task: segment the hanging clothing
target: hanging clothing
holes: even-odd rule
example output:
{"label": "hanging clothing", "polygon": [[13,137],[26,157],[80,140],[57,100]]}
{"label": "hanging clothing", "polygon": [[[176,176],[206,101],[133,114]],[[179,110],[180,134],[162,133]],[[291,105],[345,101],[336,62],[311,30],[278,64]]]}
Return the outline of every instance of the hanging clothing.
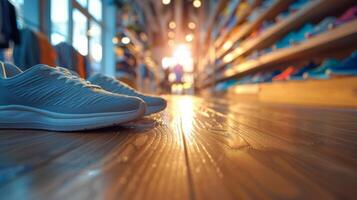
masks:
{"label": "hanging clothing", "polygon": [[21,44],[15,45],[13,52],[13,57],[15,65],[19,67],[20,69],[25,70],[33,66],[41,63],[40,55],[41,55],[40,47],[38,38],[36,33],[32,30],[28,28],[23,28],[20,32],[22,40]]}
{"label": "hanging clothing", "polygon": [[9,48],[10,41],[14,42],[15,44],[19,44],[20,42],[20,33],[17,24],[15,7],[7,0],[0,0],[0,22],[0,49]]}
{"label": "hanging clothing", "polygon": [[78,60],[77,56],[78,52],[69,44],[64,42],[61,42],[55,46],[55,49],[57,53],[57,65],[63,67],[64,67],[70,70],[75,71],[78,73],[76,66],[78,65]]}
{"label": "hanging clothing", "polygon": [[0,48],[0,61],[5,61],[5,58],[4,53]]}
{"label": "hanging clothing", "polygon": [[40,32],[36,32],[36,35],[38,39],[40,50],[40,62],[41,64],[45,64],[50,66],[55,67],[56,65],[57,54],[55,50],[48,40],[46,36],[44,34]]}
{"label": "hanging clothing", "polygon": [[57,53],[57,65],[68,69],[77,72],[82,78],[86,78],[88,74],[86,67],[88,64],[86,58],[86,57],[81,54],[76,50],[75,50],[73,46],[67,43],[63,42],[61,42],[55,46],[55,49]]}
{"label": "hanging clothing", "polygon": [[[3,15],[2,13],[4,12],[2,8],[3,8],[2,3],[1,1],[0,4],[0,42],[1,44],[4,39],[4,37],[2,33],[2,29],[3,21],[2,22],[3,18],[2,15]],[[2,52],[0,49],[0,54],[3,53]],[[0,60],[1,59],[1,55],[0,56]]]}
{"label": "hanging clothing", "polygon": [[92,68],[91,63],[88,57],[89,56],[84,56],[84,66],[86,74],[86,77],[90,77],[88,76],[92,75],[93,71],[92,73]]}
{"label": "hanging clothing", "polygon": [[86,78],[85,65],[85,60],[84,56],[78,53],[77,56],[78,63],[77,66],[77,71],[80,76],[80,77],[85,78]]}
{"label": "hanging clothing", "polygon": [[123,60],[119,60],[116,64],[116,72],[119,77],[119,73],[121,77],[122,76],[126,75],[132,77],[134,79],[135,79],[137,75],[136,72],[135,68],[128,63],[127,60],[121,59]]}

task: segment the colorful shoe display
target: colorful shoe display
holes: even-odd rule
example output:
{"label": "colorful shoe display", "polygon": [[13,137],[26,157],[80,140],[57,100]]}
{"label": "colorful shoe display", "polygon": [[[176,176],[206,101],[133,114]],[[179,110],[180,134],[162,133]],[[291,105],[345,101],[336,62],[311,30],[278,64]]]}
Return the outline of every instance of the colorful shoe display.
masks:
{"label": "colorful shoe display", "polygon": [[165,99],[164,99],[160,97],[156,97],[143,94],[135,90],[126,84],[117,80],[117,79],[101,74],[97,74],[87,78],[89,82],[100,86],[104,89],[110,92],[132,96],[137,97],[143,100],[147,104],[147,108],[145,114],[145,115],[149,115],[153,113],[159,112],[165,109],[167,104]]}
{"label": "colorful shoe display", "polygon": [[335,17],[327,17],[314,27],[313,29],[309,34],[308,32],[308,37],[311,37],[322,33],[332,29],[335,27],[336,19]]}
{"label": "colorful shoe display", "polygon": [[75,76],[69,76],[56,68],[50,67],[46,65],[37,65],[32,67],[25,71],[19,70],[16,66],[6,63],[0,63],[0,69],[1,73],[0,82],[0,128],[13,129],[40,129],[56,131],[76,131],[100,128],[115,125],[133,120],[142,117],[146,110],[146,104],[140,98],[121,95],[111,93],[104,90],[100,87],[89,83]]}
{"label": "colorful shoe display", "polygon": [[294,34],[292,36],[290,39],[290,43],[297,44],[298,44],[302,42],[307,39],[309,34],[311,34],[312,31],[313,33],[314,27],[312,24],[308,23],[306,24]]}
{"label": "colorful shoe display", "polygon": [[244,76],[244,77],[239,79],[237,83],[240,84],[247,84],[251,83],[252,77],[251,75],[246,75],[248,76]]}
{"label": "colorful shoe display", "polygon": [[346,11],[337,19],[336,24],[338,26],[348,22],[352,20],[357,18],[357,6],[354,6],[350,8]]}
{"label": "colorful shoe display", "polygon": [[291,75],[288,79],[289,80],[303,80],[303,75],[304,73],[313,69],[317,67],[317,65],[315,63],[311,62],[310,63],[303,67],[299,69],[295,72],[292,74]]}
{"label": "colorful shoe display", "polygon": [[334,59],[326,59],[320,66],[315,69],[309,71],[304,73],[303,76],[303,78],[308,79],[308,78],[315,79],[328,79],[329,77],[329,75],[325,72],[330,68],[339,65],[340,62],[338,60]]}
{"label": "colorful shoe display", "polygon": [[326,73],[329,75],[335,75],[344,76],[353,75],[357,75],[357,51],[356,51],[352,53],[351,56],[342,61],[339,65],[333,66],[326,70]]}
{"label": "colorful shoe display", "polygon": [[295,0],[289,7],[289,9],[291,12],[295,12],[299,10],[305,6],[306,4],[310,2],[311,1],[305,0]]}
{"label": "colorful shoe display", "polygon": [[273,81],[283,81],[288,80],[288,79],[293,73],[297,71],[297,68],[293,66],[289,66],[291,67],[286,68],[283,72],[274,77],[273,76]]}
{"label": "colorful shoe display", "polygon": [[314,31],[314,27],[312,24],[308,23],[299,29],[299,30],[288,33],[287,35],[275,43],[274,48],[280,49],[289,47],[295,44],[298,44],[302,42],[307,39],[310,34]]}
{"label": "colorful shoe display", "polygon": [[273,70],[275,71],[267,72],[260,72],[254,75],[251,81],[253,82],[251,83],[260,83],[271,82],[273,78],[274,77],[282,72],[279,70]]}

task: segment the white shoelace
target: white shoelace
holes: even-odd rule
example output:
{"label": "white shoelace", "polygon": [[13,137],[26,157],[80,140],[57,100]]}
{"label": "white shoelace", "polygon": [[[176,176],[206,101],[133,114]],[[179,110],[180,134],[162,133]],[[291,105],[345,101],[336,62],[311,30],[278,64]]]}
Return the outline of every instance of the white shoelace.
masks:
{"label": "white shoelace", "polygon": [[134,89],[127,85],[123,83],[121,83],[117,80],[113,78],[104,76],[101,77],[106,78],[104,79],[112,84],[114,84],[120,88],[124,90],[129,92],[137,94],[135,93],[137,93]]}
{"label": "white shoelace", "polygon": [[71,74],[67,69],[63,68],[56,67],[56,70],[51,70],[50,75],[55,75],[57,76],[57,80],[61,80],[64,79],[66,84],[71,83],[73,83],[76,87],[76,85],[80,85],[83,87],[92,88],[101,89],[101,87],[96,85],[91,84],[90,82],[77,76]]}

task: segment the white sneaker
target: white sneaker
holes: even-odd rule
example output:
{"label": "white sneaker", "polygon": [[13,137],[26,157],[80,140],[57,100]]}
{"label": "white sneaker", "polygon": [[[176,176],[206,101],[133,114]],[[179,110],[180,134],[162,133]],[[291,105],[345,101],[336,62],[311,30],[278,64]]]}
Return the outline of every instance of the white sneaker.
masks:
{"label": "white sneaker", "polygon": [[102,88],[106,90],[114,93],[127,95],[130,96],[138,97],[145,101],[146,105],[147,103],[147,108],[145,114],[146,115],[162,111],[166,108],[167,104],[166,100],[160,97],[156,97],[142,94],[132,88],[126,84],[117,80],[117,79],[100,74],[96,74],[88,78],[88,81],[93,84],[101,86]]}
{"label": "white sneaker", "polygon": [[23,72],[12,64],[0,62],[0,128],[39,129],[59,131],[74,131],[100,128],[115,125],[133,120],[144,115],[146,108],[146,104],[139,98],[115,94],[105,91],[101,87],[93,85],[75,76],[70,76],[57,69],[44,65],[37,65]]}

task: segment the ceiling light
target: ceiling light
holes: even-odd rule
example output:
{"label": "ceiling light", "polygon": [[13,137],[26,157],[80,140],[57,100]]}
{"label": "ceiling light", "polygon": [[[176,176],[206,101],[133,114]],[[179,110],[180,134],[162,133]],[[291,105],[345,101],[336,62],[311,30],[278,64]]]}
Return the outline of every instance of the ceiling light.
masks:
{"label": "ceiling light", "polygon": [[194,37],[193,34],[189,34],[185,36],[185,40],[188,42],[192,42]]}
{"label": "ceiling light", "polygon": [[176,23],[174,21],[170,21],[169,24],[169,28],[171,29],[175,29],[176,27]]}
{"label": "ceiling light", "polygon": [[171,31],[168,32],[168,37],[172,39],[173,38],[175,37],[175,33]]}
{"label": "ceiling light", "polygon": [[231,48],[233,44],[232,41],[228,40],[228,41],[224,43],[223,48],[225,50],[227,50]]}
{"label": "ceiling light", "polygon": [[168,44],[170,47],[174,46],[174,41],[172,40],[168,40]]}
{"label": "ceiling light", "polygon": [[193,5],[196,9],[197,8],[201,7],[201,3],[202,4],[200,0],[195,0],[193,1]]}
{"label": "ceiling light", "polygon": [[196,24],[193,22],[189,22],[188,24],[188,28],[192,30],[196,28]]}
{"label": "ceiling light", "polygon": [[118,44],[119,41],[117,37],[113,37],[112,40],[113,44]]}
{"label": "ceiling light", "polygon": [[130,42],[130,38],[125,36],[125,38],[124,36],[121,40],[121,43],[125,44],[129,44]]}
{"label": "ceiling light", "polygon": [[162,0],[162,4],[167,5],[171,3],[171,0]]}

